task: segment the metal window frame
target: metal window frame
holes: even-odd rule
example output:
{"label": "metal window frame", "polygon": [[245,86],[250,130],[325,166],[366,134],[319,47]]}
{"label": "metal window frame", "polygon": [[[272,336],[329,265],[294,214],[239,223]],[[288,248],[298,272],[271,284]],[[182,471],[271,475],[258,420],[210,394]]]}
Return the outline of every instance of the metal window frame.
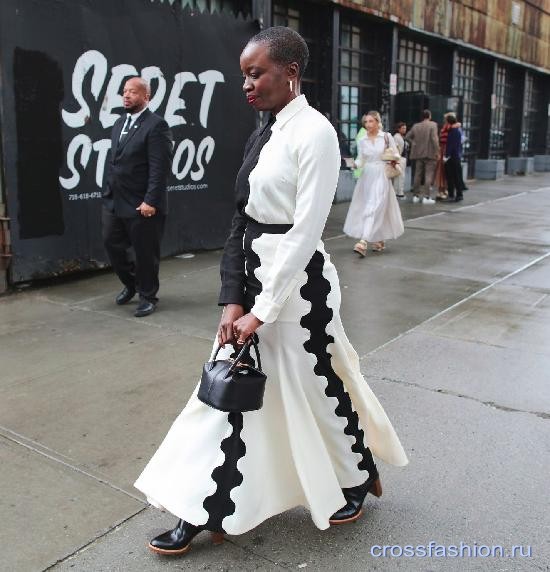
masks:
{"label": "metal window frame", "polygon": [[481,147],[483,123],[484,89],[484,81],[481,61],[473,55],[460,52],[457,55],[455,68],[453,94],[463,96],[463,109],[462,118],[458,118],[462,121],[462,129],[466,138],[464,153],[465,157],[480,155]]}
{"label": "metal window frame", "polygon": [[519,154],[520,146],[521,122],[522,114],[523,80],[518,82],[518,69],[498,61],[495,64],[493,90],[494,105],[492,110],[489,137],[489,158],[504,158],[508,156],[515,156]]}
{"label": "metal window frame", "polygon": [[[548,114],[544,113],[545,109],[545,101],[544,78],[526,69],[525,78],[523,104],[523,117],[521,135],[521,154],[525,155],[544,154],[546,149],[545,138],[547,126]],[[544,112],[541,117],[541,110]]]}
{"label": "metal window frame", "polygon": [[[387,106],[389,106],[389,86],[382,85],[380,74],[381,68],[379,46],[386,43],[386,39],[391,41],[393,29],[386,24],[372,21],[359,12],[351,10],[339,11],[334,24],[338,26],[334,58],[337,71],[333,80],[336,84],[332,94],[335,99],[334,109],[335,127],[347,144],[352,154],[356,153],[355,137],[361,126],[360,121],[362,116],[371,109],[377,109],[386,120],[387,109],[383,109],[384,89],[388,92]],[[391,55],[385,49],[384,54],[388,59],[382,65],[385,82],[389,83],[389,74],[391,70]],[[356,97],[354,101],[350,96],[345,103],[341,96],[346,92],[350,94],[355,91]],[[343,108],[350,106],[349,116],[344,117]],[[342,65],[342,60],[349,54],[348,65]],[[343,70],[351,70],[347,78],[343,74]],[[354,58],[358,65],[353,65]]]}
{"label": "metal window frame", "polygon": [[401,29],[397,44],[396,59],[398,86],[398,92],[408,92],[421,91],[427,94],[439,94],[445,91],[444,86],[443,67],[439,53],[430,42],[425,42]]}

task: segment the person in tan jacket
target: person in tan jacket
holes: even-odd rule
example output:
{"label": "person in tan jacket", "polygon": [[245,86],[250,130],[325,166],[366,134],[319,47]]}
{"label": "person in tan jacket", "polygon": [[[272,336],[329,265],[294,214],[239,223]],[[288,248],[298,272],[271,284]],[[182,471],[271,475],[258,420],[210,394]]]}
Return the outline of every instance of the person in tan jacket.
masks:
{"label": "person in tan jacket", "polygon": [[438,128],[437,123],[431,120],[431,112],[427,109],[423,111],[423,120],[413,126],[405,138],[411,145],[411,149],[409,158],[415,162],[415,173],[413,185],[413,202],[417,203],[421,201],[424,204],[434,204],[435,202],[430,196],[430,191],[433,184],[436,170],[437,161],[439,157],[439,147]]}

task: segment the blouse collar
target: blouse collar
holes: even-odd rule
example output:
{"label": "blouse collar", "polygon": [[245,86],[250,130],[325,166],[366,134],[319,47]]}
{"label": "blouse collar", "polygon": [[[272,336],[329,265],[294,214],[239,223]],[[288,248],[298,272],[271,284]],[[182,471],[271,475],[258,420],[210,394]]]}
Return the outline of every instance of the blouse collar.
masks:
{"label": "blouse collar", "polygon": [[[376,137],[375,135],[375,140],[381,138],[385,138],[385,133],[382,129],[378,130]],[[365,132],[364,139],[368,140],[369,139],[369,135],[367,131],[365,129]]]}
{"label": "blouse collar", "polygon": [[302,94],[289,102],[284,108],[279,111],[275,117],[275,122],[273,126],[273,129],[281,130],[285,124],[301,110],[308,106],[307,98]]}

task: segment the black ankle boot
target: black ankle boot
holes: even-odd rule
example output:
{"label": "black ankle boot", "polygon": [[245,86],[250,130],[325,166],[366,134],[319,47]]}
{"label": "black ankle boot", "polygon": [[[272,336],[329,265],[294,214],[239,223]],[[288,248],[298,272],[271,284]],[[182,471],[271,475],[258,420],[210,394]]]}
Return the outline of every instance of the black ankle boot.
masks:
{"label": "black ankle boot", "polygon": [[[192,539],[205,529],[201,526],[196,526],[179,519],[177,526],[173,529],[165,532],[151,540],[148,547],[155,553],[167,555],[182,555],[186,553],[190,550]],[[223,542],[223,533],[218,533],[212,532],[212,541],[216,544]]]}
{"label": "black ankle boot", "polygon": [[330,524],[342,524],[356,521],[362,515],[362,506],[366,496],[369,492],[375,496],[380,497],[382,494],[382,487],[377,473],[370,477],[366,482],[361,485],[355,487],[342,489],[346,501],[346,505],[331,516],[329,520]]}

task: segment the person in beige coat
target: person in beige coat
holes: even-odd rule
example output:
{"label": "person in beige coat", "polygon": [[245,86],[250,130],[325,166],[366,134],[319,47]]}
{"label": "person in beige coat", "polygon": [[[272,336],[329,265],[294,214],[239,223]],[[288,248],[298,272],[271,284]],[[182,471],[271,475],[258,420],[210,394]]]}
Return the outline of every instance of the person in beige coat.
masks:
{"label": "person in beige coat", "polygon": [[409,158],[415,162],[415,173],[413,185],[413,202],[417,203],[421,201],[424,204],[434,204],[435,202],[430,196],[430,190],[433,185],[436,169],[437,161],[439,157],[439,147],[438,128],[437,123],[431,120],[431,112],[427,109],[423,111],[423,120],[413,126],[405,138],[411,145],[411,149]]}

